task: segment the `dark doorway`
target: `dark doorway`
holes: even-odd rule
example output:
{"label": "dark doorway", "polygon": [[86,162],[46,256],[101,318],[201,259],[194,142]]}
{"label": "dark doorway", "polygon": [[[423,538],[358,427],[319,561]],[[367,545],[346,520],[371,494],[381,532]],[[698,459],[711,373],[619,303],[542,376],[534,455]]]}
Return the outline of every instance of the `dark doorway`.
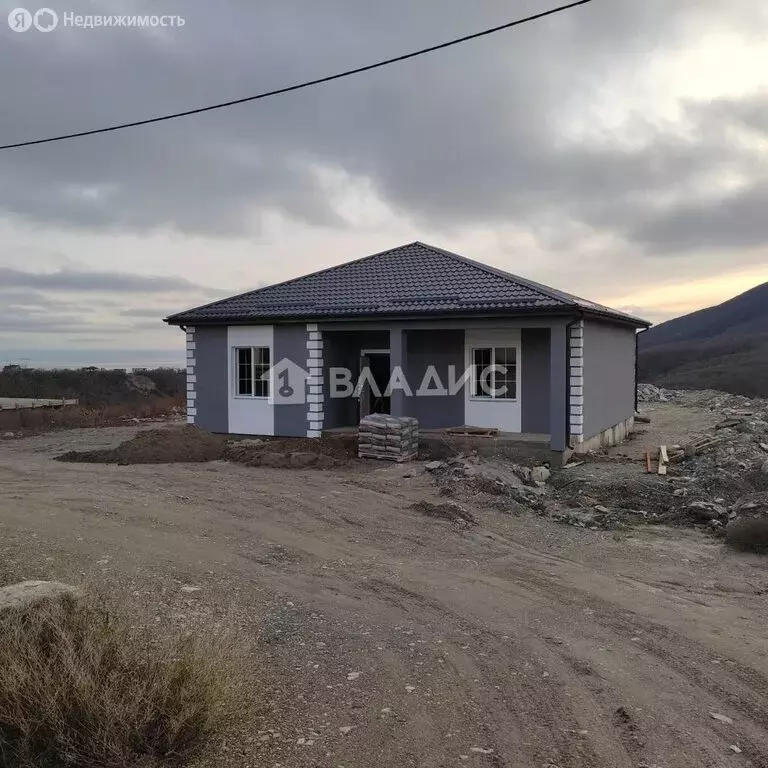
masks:
{"label": "dark doorway", "polygon": [[370,372],[370,376],[375,383],[375,391],[366,381],[363,385],[360,392],[360,418],[373,413],[390,414],[390,397],[384,395],[388,385],[391,374],[390,367],[390,356],[388,352],[371,352],[360,355],[360,367],[361,375],[367,366]]}

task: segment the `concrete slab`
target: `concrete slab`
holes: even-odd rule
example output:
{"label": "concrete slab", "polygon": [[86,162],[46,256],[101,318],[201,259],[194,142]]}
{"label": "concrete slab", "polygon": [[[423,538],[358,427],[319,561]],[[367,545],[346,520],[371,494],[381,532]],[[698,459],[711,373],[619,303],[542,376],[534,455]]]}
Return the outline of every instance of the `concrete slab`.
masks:
{"label": "concrete slab", "polygon": [[55,399],[33,398],[0,397],[0,410],[10,410],[25,409],[47,407],[57,407],[78,405],[78,399]]}

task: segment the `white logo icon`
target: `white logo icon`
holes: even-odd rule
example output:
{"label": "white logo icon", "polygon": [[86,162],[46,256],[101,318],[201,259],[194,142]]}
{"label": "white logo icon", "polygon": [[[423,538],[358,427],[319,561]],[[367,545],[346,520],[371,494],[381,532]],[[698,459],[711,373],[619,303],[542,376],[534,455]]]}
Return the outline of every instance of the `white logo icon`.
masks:
{"label": "white logo icon", "polygon": [[262,378],[270,380],[270,402],[277,405],[302,404],[306,402],[306,383],[310,373],[298,365],[285,357],[265,373]]}
{"label": "white logo icon", "polygon": [[32,14],[24,8],[17,8],[8,13],[8,24],[11,29],[16,32],[22,32],[26,31],[32,26],[33,20]]}
{"label": "white logo icon", "polygon": [[33,22],[36,29],[42,32],[50,32],[56,28],[59,20],[56,12],[49,8],[41,8],[34,13]]}
{"label": "white logo icon", "polygon": [[23,8],[17,8],[11,11],[8,15],[8,24],[11,29],[16,32],[23,32],[28,30],[33,25],[38,31],[46,33],[52,31],[58,26],[59,20],[57,13],[49,8],[45,7],[39,9],[33,14],[29,11]]}

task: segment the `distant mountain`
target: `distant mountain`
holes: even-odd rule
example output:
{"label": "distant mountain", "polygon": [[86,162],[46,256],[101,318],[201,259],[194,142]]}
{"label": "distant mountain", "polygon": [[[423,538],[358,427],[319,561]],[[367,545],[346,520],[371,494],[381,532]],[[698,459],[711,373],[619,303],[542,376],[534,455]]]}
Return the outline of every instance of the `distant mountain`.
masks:
{"label": "distant mountain", "polygon": [[639,379],[670,388],[693,389],[716,389],[753,396],[768,397],[768,282],[719,305],[683,316],[661,324],[640,335]]}

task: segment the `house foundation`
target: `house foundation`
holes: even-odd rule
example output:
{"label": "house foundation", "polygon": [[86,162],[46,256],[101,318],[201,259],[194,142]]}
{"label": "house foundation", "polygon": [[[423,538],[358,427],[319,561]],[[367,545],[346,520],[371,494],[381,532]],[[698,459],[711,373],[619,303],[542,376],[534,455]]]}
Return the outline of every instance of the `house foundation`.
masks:
{"label": "house foundation", "polygon": [[572,450],[574,454],[584,454],[594,451],[615,446],[624,441],[634,430],[634,416],[633,416],[589,438],[586,438],[581,441],[572,441]]}

